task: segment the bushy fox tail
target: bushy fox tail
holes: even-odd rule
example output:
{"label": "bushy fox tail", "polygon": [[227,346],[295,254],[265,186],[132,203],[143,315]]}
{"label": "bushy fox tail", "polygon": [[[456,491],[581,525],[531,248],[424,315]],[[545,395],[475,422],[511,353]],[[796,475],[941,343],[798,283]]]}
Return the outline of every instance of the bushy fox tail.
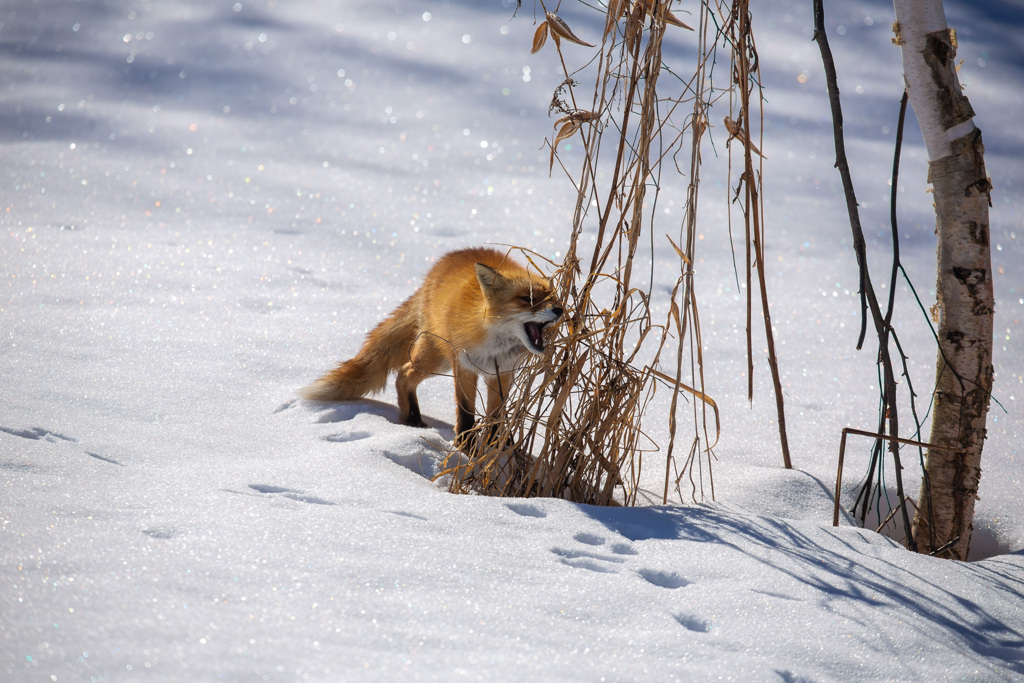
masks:
{"label": "bushy fox tail", "polygon": [[357,355],[350,360],[340,363],[335,369],[298,391],[300,397],[308,400],[325,401],[354,400],[379,391],[385,387],[390,373],[399,369],[409,358],[409,350],[419,331],[420,324],[418,310],[417,293],[408,299],[372,330]]}

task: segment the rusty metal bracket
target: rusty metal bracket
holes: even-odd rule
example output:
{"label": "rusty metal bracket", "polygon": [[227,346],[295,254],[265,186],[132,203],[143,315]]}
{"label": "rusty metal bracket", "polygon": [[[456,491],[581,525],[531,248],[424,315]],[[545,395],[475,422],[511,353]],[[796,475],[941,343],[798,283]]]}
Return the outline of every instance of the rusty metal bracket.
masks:
{"label": "rusty metal bracket", "polygon": [[[950,448],[904,438],[891,436],[879,433],[845,427],[842,431],[839,453],[836,482],[834,497],[834,504],[833,527],[838,526],[840,506],[840,493],[847,435],[850,434],[880,439],[901,444],[939,450],[951,450]],[[900,505],[905,505],[905,501],[901,501]]]}

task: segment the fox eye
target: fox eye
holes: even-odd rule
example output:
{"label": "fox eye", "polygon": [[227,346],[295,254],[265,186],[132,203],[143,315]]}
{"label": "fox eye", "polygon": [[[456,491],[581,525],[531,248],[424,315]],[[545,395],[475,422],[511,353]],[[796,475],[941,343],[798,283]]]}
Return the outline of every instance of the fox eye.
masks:
{"label": "fox eye", "polygon": [[526,304],[531,306],[533,305],[533,301],[532,297],[528,295],[525,295],[520,297],[521,301],[522,301]]}

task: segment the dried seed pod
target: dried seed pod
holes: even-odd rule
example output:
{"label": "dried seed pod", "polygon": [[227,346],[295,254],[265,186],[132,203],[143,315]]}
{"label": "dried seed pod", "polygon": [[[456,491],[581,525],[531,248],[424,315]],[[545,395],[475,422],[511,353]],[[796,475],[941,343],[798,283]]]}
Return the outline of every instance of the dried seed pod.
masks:
{"label": "dried seed pod", "polygon": [[574,120],[577,120],[581,122],[589,122],[598,118],[598,114],[588,110],[575,110],[568,115]]}
{"label": "dried seed pod", "polygon": [[586,110],[575,110],[555,121],[554,125],[558,130],[551,145],[551,152],[549,166],[549,173],[553,167],[553,159],[559,143],[560,142],[573,136],[581,128],[583,123],[592,121],[598,118],[598,114],[594,112]]}
{"label": "dried seed pod", "polygon": [[554,143],[555,146],[562,140],[570,137],[581,128],[582,122],[577,120],[573,120],[572,117],[565,117],[556,122],[556,125],[562,124],[556,136]]}
{"label": "dried seed pod", "polygon": [[546,16],[548,25],[553,37],[559,37],[573,43],[589,47],[594,47],[594,45],[586,42],[577,37],[562,19],[552,12],[547,12]]}
{"label": "dried seed pod", "polygon": [[549,174],[553,168],[553,162],[557,147],[560,142],[571,137],[579,130],[582,125],[582,121],[576,120],[570,115],[560,119],[554,124],[557,126],[561,125],[551,145],[551,150],[549,162]]}
{"label": "dried seed pod", "polygon": [[548,34],[548,25],[547,21],[543,21],[538,27],[534,34],[531,55],[537,52],[542,48],[546,41]]}

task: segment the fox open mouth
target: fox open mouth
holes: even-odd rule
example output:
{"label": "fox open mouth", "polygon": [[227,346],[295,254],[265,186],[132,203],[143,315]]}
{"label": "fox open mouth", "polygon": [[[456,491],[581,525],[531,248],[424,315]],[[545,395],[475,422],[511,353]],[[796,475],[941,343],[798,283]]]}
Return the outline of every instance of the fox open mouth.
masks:
{"label": "fox open mouth", "polygon": [[532,321],[524,324],[526,335],[530,343],[531,349],[534,353],[540,354],[544,352],[545,346],[543,335],[543,331],[548,325],[552,324],[551,321],[540,323]]}

